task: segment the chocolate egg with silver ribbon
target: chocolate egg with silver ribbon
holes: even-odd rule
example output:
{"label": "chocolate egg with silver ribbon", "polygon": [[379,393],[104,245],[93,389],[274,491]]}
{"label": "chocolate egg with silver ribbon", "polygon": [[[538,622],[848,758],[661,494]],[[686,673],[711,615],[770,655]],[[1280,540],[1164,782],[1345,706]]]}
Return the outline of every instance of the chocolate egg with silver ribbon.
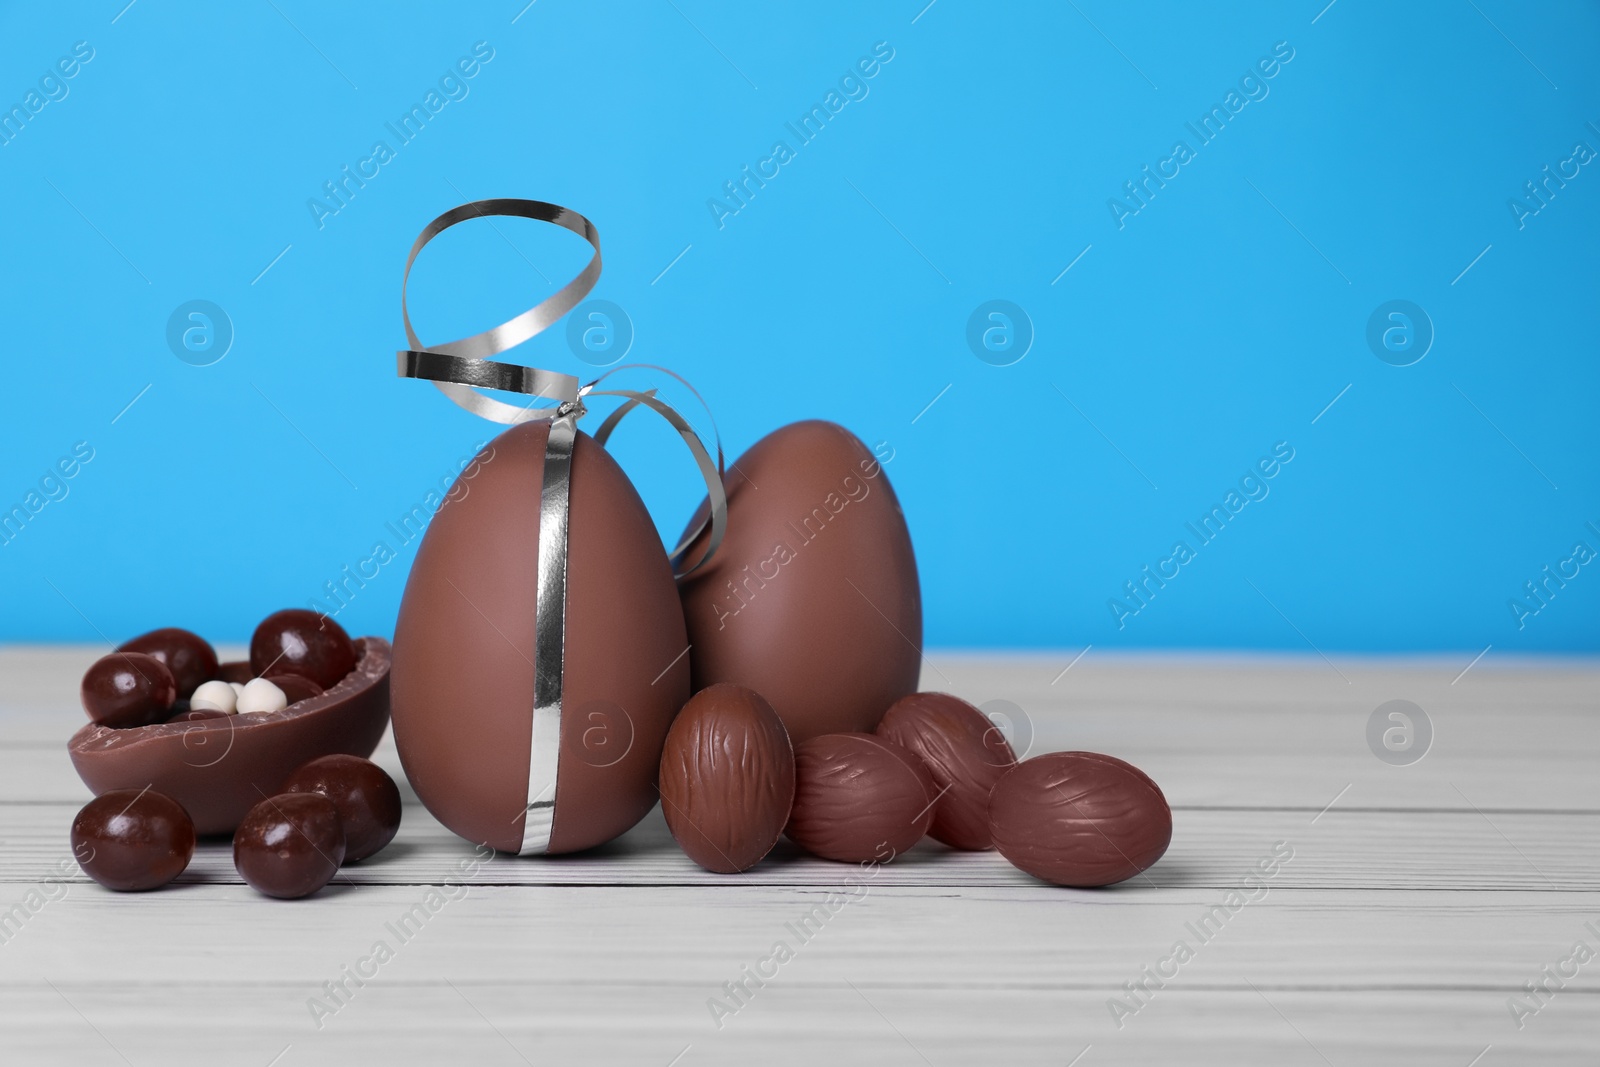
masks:
{"label": "chocolate egg with silver ribbon", "polygon": [[[590,241],[596,253],[584,272],[543,303],[494,329],[463,340],[424,348],[406,320],[410,350],[399,352],[400,374],[432,381],[454,402],[480,416],[511,425],[464,469],[426,530],[405,589],[395,631],[392,701],[395,740],[409,781],[430,812],[452,831],[473,842],[524,855],[578,851],[607,842],[634,826],[658,800],[655,781],[667,730],[689,695],[687,639],[670,561],[639,495],[603,443],[621,413],[642,405],[660,414],[684,435],[710,484],[719,470],[686,422],[650,392],[601,391],[574,378],[489,358],[546,329],[582,299],[599,275],[599,238],[586,218],[537,201],[498,200],[462,205],[426,227],[410,258],[444,228],[484,215],[513,215],[562,225]],[[576,428],[587,398],[621,396],[627,401],[590,436]],[[553,400],[558,406],[505,403],[478,391],[482,387]]]}
{"label": "chocolate egg with silver ribbon", "polygon": [[[654,781],[667,729],[689,695],[685,632],[667,556],[639,495],[612,457],[584,432],[572,437],[564,588],[565,624],[559,645],[541,648],[537,624],[542,548],[541,501],[550,424],[528,422],[495,438],[434,517],[417,552],[396,625],[391,711],[396,740],[407,777],[435,818],[464,838],[510,852],[568,852],[603,843],[629,829],[657,802]],[[557,656],[560,660],[560,703],[536,706],[536,696]]]}

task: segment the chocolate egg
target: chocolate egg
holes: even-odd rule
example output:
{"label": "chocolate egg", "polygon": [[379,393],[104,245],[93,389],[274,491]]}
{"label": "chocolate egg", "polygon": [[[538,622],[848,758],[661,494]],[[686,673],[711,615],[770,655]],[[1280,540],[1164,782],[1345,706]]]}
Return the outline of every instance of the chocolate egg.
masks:
{"label": "chocolate egg", "polygon": [[988,811],[991,788],[1018,761],[1001,731],[976,707],[950,694],[927,692],[905,696],[891,706],[876,730],[877,734],[901,745],[920,756],[932,776],[939,796],[929,833],[937,840],[959,849],[984,850],[992,847]]}
{"label": "chocolate egg", "polygon": [[668,733],[661,763],[659,784],[667,826],[687,855],[701,866],[716,873],[736,873],[752,867],[772,849],[788,821],[795,791],[795,757],[787,732],[770,704],[754,690],[722,683],[699,692],[682,709]]}
{"label": "chocolate egg", "polygon": [[145,653],[165,663],[174,678],[179,699],[187,699],[201,683],[216,678],[219,665],[217,656],[212,646],[198,635],[180,628],[168,627],[148,632],[125,642],[118,647],[118,651]]}
{"label": "chocolate egg", "polygon": [[1035,877],[1064,886],[1099,887],[1126,880],[1146,870],[1163,855],[1171,839],[1171,811],[1159,787],[1139,769],[1112,756],[1085,752],[1059,752],[1036,757],[1020,763],[997,782],[990,796],[990,823],[995,847],[1011,863]]}
{"label": "chocolate egg", "polygon": [[188,719],[181,715],[170,720],[132,729],[113,729],[89,723],[67,742],[74,769],[96,795],[117,789],[153,788],[173,798],[191,814],[198,834],[232,833],[246,813],[265,795],[271,796],[291,773],[311,759],[336,752],[366,757],[374,750],[388,723],[390,647],[382,638],[367,637],[356,642],[359,658],[355,669],[326,692],[274,712]]}
{"label": "chocolate egg", "polygon": [[655,780],[668,727],[689,696],[687,640],[670,566],[652,521],[633,486],[611,455],[579,431],[572,445],[565,580],[565,625],[559,665],[562,679],[558,714],[548,699],[536,718],[537,615],[543,488],[549,425],[535,420],[501,434],[467,467],[428,526],[409,576],[396,625],[393,683],[393,732],[408,779],[433,816],[463,838],[514,853],[568,852],[602,844],[634,826],[657,802]]}
{"label": "chocolate egg", "polygon": [[[919,585],[911,542],[900,507],[878,458],[844,428],[830,422],[808,421],[785,426],[757,442],[727,470],[728,524],[725,539],[713,561],[680,582],[695,689],[727,681],[750,687],[771,701],[796,744],[821,734],[872,730],[893,701],[917,689],[921,658],[922,622]],[[697,558],[705,536],[689,550],[688,558]]]}
{"label": "chocolate egg", "polygon": [[864,732],[817,736],[797,746],[795,800],[786,833],[797,845],[823,858],[847,862],[888,861],[915,845],[925,834],[932,820],[937,789],[928,771],[919,758],[898,744]]}

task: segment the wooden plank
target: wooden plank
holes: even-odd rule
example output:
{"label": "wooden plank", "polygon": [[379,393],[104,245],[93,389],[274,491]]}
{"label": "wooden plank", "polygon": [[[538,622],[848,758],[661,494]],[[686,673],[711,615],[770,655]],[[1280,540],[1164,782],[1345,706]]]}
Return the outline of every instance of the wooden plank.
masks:
{"label": "wooden plank", "polygon": [[[1337,807],[1315,819],[1303,812],[1180,810],[1175,815],[1173,845],[1140,884],[1172,888],[1235,886],[1281,840],[1295,853],[1274,881],[1284,888],[1332,888],[1573,891],[1600,888],[1600,816],[1527,813],[1341,811]],[[502,885],[702,886],[723,890],[744,886],[822,886],[838,884],[856,873],[855,867],[809,857],[784,840],[759,866],[738,876],[713,875],[694,865],[673,842],[658,809],[617,842],[584,854],[564,857],[498,857],[490,879]],[[370,861],[347,867],[340,877],[352,885],[408,885],[443,882],[474,856],[473,847],[444,829],[421,806],[410,805],[397,841]],[[69,858],[68,831],[76,804],[0,805],[0,885],[62,877],[61,862]],[[1026,887],[1037,883],[993,853],[960,853],[926,840],[878,873],[882,884],[933,887]],[[203,843],[182,881],[210,885],[239,884],[227,843]],[[83,877],[69,864],[67,878]]]}
{"label": "wooden plank", "polygon": [[[44,908],[0,951],[0,1028],[9,1046],[96,1051],[100,1034],[132,1062],[195,1062],[229,1047],[228,1062],[265,1062],[289,1043],[299,1063],[407,1052],[460,1041],[457,1056],[516,1063],[501,1034],[529,1061],[667,1062],[687,1043],[699,1050],[691,1062],[807,1062],[819,1055],[918,1063],[899,1035],[908,1035],[930,1062],[1065,1062],[1088,1043],[1098,1049],[1093,1062],[1132,1062],[1190,1044],[1172,1063],[1320,1062],[1295,1029],[1332,1062],[1466,1062],[1485,1045],[1562,1059],[1598,1036],[1600,971],[1586,969],[1517,1029],[1506,1003],[1546,965],[1562,960],[1600,914],[1600,895],[1393,893],[1375,910],[1369,894],[1340,891],[1274,893],[1239,910],[1204,943],[1190,931],[1219,899],[1213,892],[1143,889],[1074,901],[1042,888],[963,896],[872,885],[800,938],[796,925],[827,905],[825,893],[791,888],[742,889],[709,903],[700,888],[595,891],[581,887],[512,888],[470,885],[422,919],[397,925],[428,900],[419,886],[333,891],[303,902],[266,904],[246,889],[177,890],[141,898],[135,922],[126,899],[83,886]],[[1182,938],[1195,954],[1126,1014],[1108,1007]],[[789,944],[793,958],[772,957],[777,942]],[[757,987],[745,967],[772,975]],[[323,983],[345,982],[337,1000]]]}
{"label": "wooden plank", "polygon": [[[1571,894],[1390,891],[1377,907],[1367,891],[1267,889],[1254,900],[1213,912],[1229,898],[1220,890],[1135,887],[1094,896],[1035,886],[955,892],[883,884],[869,877],[847,887],[742,887],[712,896],[700,887],[509,886],[488,884],[493,863],[476,877],[464,876],[443,892],[432,886],[334,886],[301,901],[271,901],[242,886],[181,887],[133,898],[89,885],[56,886],[55,898],[5,926],[0,983],[40,974],[75,983],[309,982],[306,997],[385,940],[403,968],[380,961],[381,978],[453,975],[464,966],[478,978],[532,983],[689,984],[706,999],[784,940],[797,957],[833,959],[856,979],[886,987],[1033,988],[1090,993],[1080,1004],[1088,1022],[1107,1014],[1105,1001],[1186,940],[1195,956],[1177,968],[1169,989],[1246,988],[1245,977],[1266,989],[1426,989],[1511,995],[1581,940],[1600,947],[1600,890]],[[1562,992],[1600,994],[1599,960],[1581,967]]]}
{"label": "wooden plank", "polygon": [[36,1064],[294,1067],[348,1067],[352,1064],[583,1064],[598,1067],[699,1067],[836,1063],[914,1067],[1003,1064],[1096,1067],[1176,1063],[1195,1067],[1371,1065],[1378,1067],[1594,1067],[1594,997],[1566,994],[1518,1033],[1496,1014],[1504,1009],[1484,994],[1226,990],[1179,991],[1120,1032],[1065,1016],[1060,992],[1038,990],[884,989],[831,974],[821,983],[775,987],[718,1032],[708,1023],[699,990],[620,984],[474,982],[465,966],[449,983],[385,981],[317,1031],[304,1016],[304,987],[255,983],[128,986],[60,984],[6,988],[0,1015],[5,1051],[19,1063]]}

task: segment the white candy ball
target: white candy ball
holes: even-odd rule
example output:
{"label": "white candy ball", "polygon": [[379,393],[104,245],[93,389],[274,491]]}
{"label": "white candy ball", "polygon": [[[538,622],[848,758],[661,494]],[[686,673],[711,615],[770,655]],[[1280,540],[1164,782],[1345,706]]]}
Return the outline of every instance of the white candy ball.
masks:
{"label": "white candy ball", "polygon": [[191,710],[206,709],[215,710],[230,714],[236,713],[238,697],[234,687],[229,683],[215,680],[205,682],[196,688],[190,699]]}
{"label": "white candy ball", "polygon": [[236,698],[244,692],[245,684],[234,682],[229,683],[235,694]]}
{"label": "white candy ball", "polygon": [[265,678],[255,678],[243,686],[237,702],[237,713],[264,712],[273,712],[282,710],[287,707],[288,702],[285,694],[278,686]]}

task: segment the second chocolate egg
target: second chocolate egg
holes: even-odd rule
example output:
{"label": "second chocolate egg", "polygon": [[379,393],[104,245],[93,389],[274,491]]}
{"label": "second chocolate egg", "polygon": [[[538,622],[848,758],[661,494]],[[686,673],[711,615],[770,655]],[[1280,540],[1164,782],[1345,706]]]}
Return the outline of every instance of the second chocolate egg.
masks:
{"label": "second chocolate egg", "polygon": [[[886,447],[877,455],[840,425],[816,420],[786,425],[759,441],[727,469],[728,523],[725,540],[711,563],[678,583],[689,637],[694,689],[728,681],[752,688],[770,700],[796,745],[820,734],[873,730],[891,703],[918,688],[922,634],[920,591],[911,541],[901,509],[881,464],[893,455]],[[696,558],[704,537],[687,554]]]}

